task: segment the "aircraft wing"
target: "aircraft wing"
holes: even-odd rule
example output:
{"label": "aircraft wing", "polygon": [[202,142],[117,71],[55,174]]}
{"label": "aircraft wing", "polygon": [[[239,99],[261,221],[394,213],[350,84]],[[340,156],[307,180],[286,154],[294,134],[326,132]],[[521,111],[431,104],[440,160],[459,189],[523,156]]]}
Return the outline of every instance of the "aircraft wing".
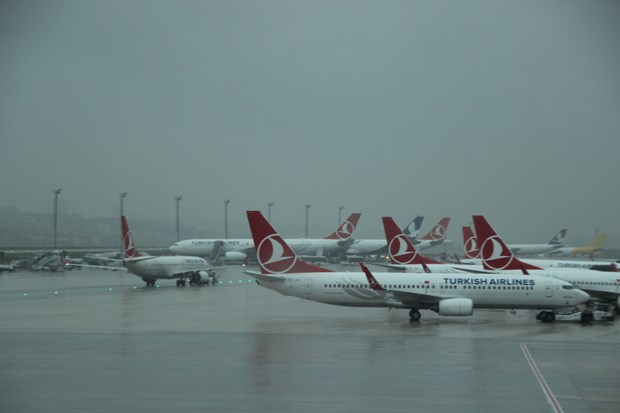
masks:
{"label": "aircraft wing", "polygon": [[253,270],[247,270],[243,272],[259,280],[264,280],[272,282],[274,281],[281,282],[285,281],[284,277],[280,276],[266,275],[261,273],[261,272]]}
{"label": "aircraft wing", "polygon": [[396,270],[406,272],[407,270],[407,268],[405,266],[401,265],[385,263],[380,263],[370,262],[366,264],[369,264],[374,265],[382,267]]}
{"label": "aircraft wing", "polygon": [[98,269],[102,269],[116,271],[124,271],[128,272],[129,270],[126,268],[122,266],[111,266],[99,265],[83,264],[79,264],[71,263],[67,266],[74,267],[81,267]]}
{"label": "aircraft wing", "polygon": [[409,308],[410,307],[428,307],[437,304],[442,300],[448,298],[456,298],[454,297],[442,297],[430,294],[423,294],[405,291],[386,289],[384,298],[387,303]]}

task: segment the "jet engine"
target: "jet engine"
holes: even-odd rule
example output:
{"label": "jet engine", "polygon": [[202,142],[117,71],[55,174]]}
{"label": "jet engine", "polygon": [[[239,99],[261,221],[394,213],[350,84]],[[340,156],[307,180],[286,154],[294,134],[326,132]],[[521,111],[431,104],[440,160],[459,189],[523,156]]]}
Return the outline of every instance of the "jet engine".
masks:
{"label": "jet engine", "polygon": [[234,251],[229,251],[231,252],[226,252],[224,255],[224,261],[235,262],[242,262],[246,260],[248,255],[242,252]]}
{"label": "jet engine", "polygon": [[192,274],[189,280],[190,285],[212,284],[216,282],[216,278],[215,274],[211,271],[206,271],[202,270]]}
{"label": "jet engine", "polygon": [[438,314],[444,316],[468,316],[472,315],[473,311],[473,302],[471,299],[463,298],[454,298],[450,299],[446,299],[439,302],[438,309]]}

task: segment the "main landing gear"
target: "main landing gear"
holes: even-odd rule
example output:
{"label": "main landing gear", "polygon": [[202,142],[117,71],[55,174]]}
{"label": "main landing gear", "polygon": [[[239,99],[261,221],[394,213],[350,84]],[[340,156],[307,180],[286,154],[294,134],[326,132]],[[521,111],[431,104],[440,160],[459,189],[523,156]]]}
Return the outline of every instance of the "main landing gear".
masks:
{"label": "main landing gear", "polygon": [[185,287],[186,285],[186,279],[177,279],[176,284],[177,287]]}
{"label": "main landing gear", "polygon": [[541,311],[536,317],[537,320],[544,322],[550,323],[555,321],[555,313],[551,311]]}
{"label": "main landing gear", "polygon": [[144,279],[143,277],[143,280],[146,284],[147,287],[154,287],[156,282],[156,280],[154,279]]}
{"label": "main landing gear", "polygon": [[409,313],[410,321],[414,321],[416,322],[420,320],[421,316],[421,315],[418,309],[411,309]]}

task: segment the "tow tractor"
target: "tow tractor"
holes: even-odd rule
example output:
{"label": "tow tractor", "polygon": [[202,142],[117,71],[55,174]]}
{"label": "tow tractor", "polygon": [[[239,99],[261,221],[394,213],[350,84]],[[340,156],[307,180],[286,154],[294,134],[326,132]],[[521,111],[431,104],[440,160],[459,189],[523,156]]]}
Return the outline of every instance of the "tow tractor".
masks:
{"label": "tow tractor", "polygon": [[614,321],[615,317],[615,307],[613,304],[601,303],[596,303],[587,306],[583,309],[577,308],[561,313],[556,313],[555,317],[555,321],[578,322],[585,324],[593,322],[597,322]]}

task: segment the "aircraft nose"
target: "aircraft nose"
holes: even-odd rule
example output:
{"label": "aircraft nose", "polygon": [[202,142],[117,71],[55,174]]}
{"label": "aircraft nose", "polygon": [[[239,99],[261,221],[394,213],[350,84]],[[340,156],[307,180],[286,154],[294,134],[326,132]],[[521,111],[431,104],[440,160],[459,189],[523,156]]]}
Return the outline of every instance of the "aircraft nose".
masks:
{"label": "aircraft nose", "polygon": [[578,304],[584,303],[590,300],[591,298],[589,294],[584,291],[580,290],[577,290],[576,295],[577,301],[578,299]]}

